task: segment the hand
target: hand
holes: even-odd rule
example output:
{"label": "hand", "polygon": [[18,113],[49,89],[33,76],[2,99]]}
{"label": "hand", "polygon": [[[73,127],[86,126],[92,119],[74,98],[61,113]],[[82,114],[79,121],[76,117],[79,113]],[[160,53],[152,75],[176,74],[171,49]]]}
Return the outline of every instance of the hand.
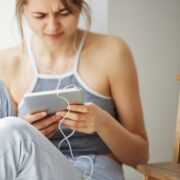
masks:
{"label": "hand", "polygon": [[104,126],[104,122],[106,119],[108,113],[93,103],[89,102],[91,103],[86,103],[83,105],[70,105],[70,111],[68,115],[66,116],[67,111],[60,111],[56,113],[56,115],[61,117],[67,116],[62,122],[67,128],[70,128],[77,131],[90,134],[91,133],[93,133],[97,131]]}
{"label": "hand", "polygon": [[23,117],[23,121],[24,120],[28,122],[36,128],[43,134],[48,138],[49,138],[55,134],[59,125],[59,122],[62,117],[54,115],[48,116],[47,118],[47,113],[45,112],[37,112],[39,113],[29,114]]}

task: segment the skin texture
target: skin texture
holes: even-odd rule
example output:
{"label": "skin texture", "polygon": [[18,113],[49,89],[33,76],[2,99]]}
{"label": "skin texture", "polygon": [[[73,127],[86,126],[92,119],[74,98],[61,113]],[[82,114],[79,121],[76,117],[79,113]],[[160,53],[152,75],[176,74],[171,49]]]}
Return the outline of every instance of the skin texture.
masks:
{"label": "skin texture", "polygon": [[[111,149],[112,153],[118,162],[134,167],[140,163],[146,163],[148,160],[148,141],[144,124],[142,109],[139,91],[137,74],[132,55],[128,46],[121,38],[117,37],[89,32],[79,60],[78,72],[84,82],[92,89],[104,95],[112,97],[115,103],[120,122],[115,119],[108,113],[92,102],[86,103],[83,105],[70,105],[70,113],[62,123],[67,127],[82,132],[90,134],[96,131],[102,139],[107,145]],[[68,64],[72,64],[75,54],[73,47],[73,43],[74,33],[77,32],[77,37],[76,46],[78,47],[80,41],[83,33],[82,29],[77,29],[77,25],[79,17],[79,13],[75,14],[69,14],[65,11],[60,11],[64,8],[61,2],[57,0],[31,0],[24,8],[24,15],[31,29],[35,35],[31,43],[36,59],[39,72],[43,69],[48,69],[58,74],[65,73],[67,69],[71,69]],[[26,50],[24,58],[22,60],[22,48],[19,46],[0,51],[0,77],[3,79],[7,86],[16,108],[19,103],[29,88],[34,78],[33,70],[29,61]],[[41,112],[33,114],[29,114],[22,119],[30,123],[40,131],[49,139],[57,130],[60,120],[65,116],[67,111],[61,111],[49,117]],[[47,34],[55,34],[58,33],[63,33],[63,35],[56,39],[48,37]],[[43,13],[43,18],[36,18],[41,16]],[[66,13],[65,17],[62,13]],[[75,7],[77,11],[79,8]]]}

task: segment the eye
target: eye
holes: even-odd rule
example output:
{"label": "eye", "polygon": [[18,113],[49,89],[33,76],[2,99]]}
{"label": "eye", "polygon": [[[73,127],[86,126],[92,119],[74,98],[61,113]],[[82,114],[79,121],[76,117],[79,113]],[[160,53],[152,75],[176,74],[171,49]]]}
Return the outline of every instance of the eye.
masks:
{"label": "eye", "polygon": [[67,16],[71,13],[64,13],[62,14],[60,15],[62,16]]}
{"label": "eye", "polygon": [[62,16],[67,16],[71,13],[67,10],[62,10],[64,11],[60,11],[59,14]]}
{"label": "eye", "polygon": [[47,14],[37,13],[39,14],[35,14],[34,13],[33,18],[40,19],[44,18],[46,15]]}
{"label": "eye", "polygon": [[33,16],[38,19],[42,19],[46,16],[44,15],[42,16]]}

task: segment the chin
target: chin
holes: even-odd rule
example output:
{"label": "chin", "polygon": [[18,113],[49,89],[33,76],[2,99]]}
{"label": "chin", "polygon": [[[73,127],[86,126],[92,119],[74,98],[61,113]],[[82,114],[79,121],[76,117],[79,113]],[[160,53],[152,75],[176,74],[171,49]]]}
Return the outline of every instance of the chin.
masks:
{"label": "chin", "polygon": [[46,41],[46,44],[50,46],[59,46],[61,43],[61,41]]}
{"label": "chin", "polygon": [[63,37],[55,38],[43,37],[45,43],[49,45],[54,45],[52,46],[60,45],[63,41],[64,38]]}

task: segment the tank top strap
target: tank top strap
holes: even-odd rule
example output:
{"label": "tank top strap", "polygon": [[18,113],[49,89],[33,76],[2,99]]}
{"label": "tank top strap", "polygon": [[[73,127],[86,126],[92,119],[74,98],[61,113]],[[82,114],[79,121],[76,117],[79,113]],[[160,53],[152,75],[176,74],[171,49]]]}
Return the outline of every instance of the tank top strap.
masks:
{"label": "tank top strap", "polygon": [[87,34],[88,34],[88,31],[84,31],[80,44],[76,53],[75,59],[74,62],[74,70],[72,71],[76,72],[78,67],[78,64],[80,57],[81,52],[85,42]]}
{"label": "tank top strap", "polygon": [[31,41],[33,37],[33,33],[32,35],[27,37],[26,41],[28,54],[29,59],[31,63],[32,67],[34,71],[35,76],[38,76],[39,72],[38,74],[38,69],[36,63],[34,55],[31,44]]}

